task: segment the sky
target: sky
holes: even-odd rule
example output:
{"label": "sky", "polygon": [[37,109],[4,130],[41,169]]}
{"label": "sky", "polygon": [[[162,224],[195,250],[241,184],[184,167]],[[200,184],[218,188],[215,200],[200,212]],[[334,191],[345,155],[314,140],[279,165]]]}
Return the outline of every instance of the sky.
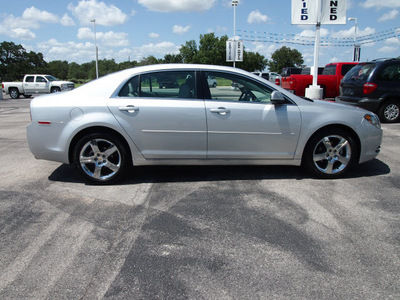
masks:
{"label": "sky", "polygon": [[[177,54],[186,41],[195,40],[198,45],[201,34],[214,33],[219,37],[226,35],[230,38],[234,37],[234,22],[236,27],[236,36],[243,39],[246,51],[257,52],[270,59],[272,53],[283,46],[298,50],[302,53],[305,65],[314,65],[314,46],[292,44],[294,35],[299,40],[309,37],[313,41],[315,33],[315,25],[291,25],[291,0],[240,0],[236,10],[236,23],[234,19],[234,9],[231,5],[232,0],[122,0],[118,1],[100,0],[0,0],[0,42],[5,41],[23,45],[27,51],[41,52],[47,62],[55,60],[83,63],[95,60],[94,23],[100,59],[113,59],[117,62],[139,60],[150,55],[161,58],[166,54]],[[400,0],[347,0],[347,18],[357,18],[357,37],[370,36],[368,43],[361,45],[361,61],[400,56]],[[331,62],[352,61],[354,47],[350,46],[328,46],[320,48],[319,65],[323,66]],[[355,21],[347,21],[347,25],[321,25],[321,39],[353,39],[355,30]],[[396,33],[387,38],[387,32]]]}

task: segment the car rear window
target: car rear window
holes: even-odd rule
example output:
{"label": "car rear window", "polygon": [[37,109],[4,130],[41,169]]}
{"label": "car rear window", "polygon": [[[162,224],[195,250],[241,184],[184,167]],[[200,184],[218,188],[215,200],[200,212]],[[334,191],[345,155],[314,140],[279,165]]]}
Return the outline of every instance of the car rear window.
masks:
{"label": "car rear window", "polygon": [[329,65],[325,67],[322,73],[322,75],[335,75],[336,73],[336,65]]}
{"label": "car rear window", "polygon": [[349,79],[353,80],[366,81],[368,77],[374,68],[375,66],[375,64],[369,63],[371,64],[365,63],[361,63],[352,68],[346,75],[344,80],[349,80]]}

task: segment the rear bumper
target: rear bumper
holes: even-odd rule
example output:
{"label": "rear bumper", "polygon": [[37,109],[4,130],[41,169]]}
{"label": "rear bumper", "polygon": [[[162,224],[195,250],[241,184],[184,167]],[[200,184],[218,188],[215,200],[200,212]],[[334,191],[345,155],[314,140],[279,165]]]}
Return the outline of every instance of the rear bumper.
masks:
{"label": "rear bumper", "polygon": [[377,113],[379,109],[381,103],[381,99],[364,97],[362,98],[346,96],[339,96],[335,98],[335,101],[342,104],[346,104],[355,106],[360,107],[373,112]]}

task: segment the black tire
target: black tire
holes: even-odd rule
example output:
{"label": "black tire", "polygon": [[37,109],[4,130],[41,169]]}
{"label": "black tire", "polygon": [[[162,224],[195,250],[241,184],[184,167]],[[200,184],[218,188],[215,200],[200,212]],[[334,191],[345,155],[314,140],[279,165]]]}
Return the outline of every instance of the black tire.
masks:
{"label": "black tire", "polygon": [[309,172],[318,178],[325,178],[330,179],[337,178],[342,176],[357,163],[358,157],[358,147],[352,135],[340,128],[330,128],[318,132],[310,139],[305,148],[303,156],[303,164]]}
{"label": "black tire", "polygon": [[400,118],[400,103],[392,100],[384,103],[380,108],[378,114],[381,121],[385,123],[392,123],[399,122]]}
{"label": "black tire", "polygon": [[113,183],[121,178],[121,177],[131,165],[131,161],[128,147],[124,141],[119,138],[107,133],[92,133],[80,139],[77,143],[74,149],[74,163],[83,177],[92,183],[103,184]]}
{"label": "black tire", "polygon": [[52,88],[51,89],[51,93],[57,93],[61,91],[62,90],[58,87],[54,87]]}
{"label": "black tire", "polygon": [[20,96],[19,90],[16,88],[10,88],[9,91],[10,97],[13,99],[18,99]]}

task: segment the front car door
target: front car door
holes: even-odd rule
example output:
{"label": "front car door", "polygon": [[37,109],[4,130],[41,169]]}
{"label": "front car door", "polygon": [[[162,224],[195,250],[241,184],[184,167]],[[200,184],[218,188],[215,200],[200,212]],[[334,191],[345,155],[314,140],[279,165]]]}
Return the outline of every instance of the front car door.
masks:
{"label": "front car door", "polygon": [[117,94],[109,100],[109,107],[112,112],[146,159],[206,159],[206,121],[204,100],[197,99],[196,71],[161,71],[147,73],[135,76],[128,80]]}
{"label": "front car door", "polygon": [[270,101],[272,88],[252,78],[227,72],[210,72],[204,72],[204,78],[211,76],[217,80],[217,87],[209,89],[209,99],[205,101],[208,127],[208,159],[293,159],[296,149],[301,126],[301,118],[298,106],[288,100],[286,104],[273,105]]}

